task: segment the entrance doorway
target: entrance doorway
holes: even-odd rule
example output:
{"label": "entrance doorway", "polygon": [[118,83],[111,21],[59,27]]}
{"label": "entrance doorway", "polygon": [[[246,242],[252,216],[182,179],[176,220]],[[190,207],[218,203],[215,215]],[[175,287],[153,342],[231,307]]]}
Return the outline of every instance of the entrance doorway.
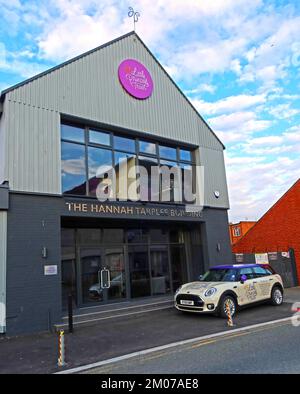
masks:
{"label": "entrance doorway", "polygon": [[120,300],[127,298],[126,289],[125,269],[124,258],[124,252],[123,247],[100,248],[93,248],[81,247],[79,252],[81,275],[81,284],[82,304],[95,303],[104,303],[110,301]]}
{"label": "entrance doorway", "polygon": [[[167,225],[138,227],[133,225],[121,228],[109,227],[96,228],[97,222],[90,222],[96,227],[75,227],[73,220],[68,227],[62,227],[62,288],[63,306],[66,310],[68,294],[72,294],[76,307],[83,307],[123,301],[143,297],[160,296],[174,293],[180,285],[194,279],[202,273],[202,248],[200,244],[196,249],[194,239],[201,239],[201,237],[191,237],[191,233],[200,232],[200,227],[178,227]],[[195,255],[194,250],[198,250]]]}

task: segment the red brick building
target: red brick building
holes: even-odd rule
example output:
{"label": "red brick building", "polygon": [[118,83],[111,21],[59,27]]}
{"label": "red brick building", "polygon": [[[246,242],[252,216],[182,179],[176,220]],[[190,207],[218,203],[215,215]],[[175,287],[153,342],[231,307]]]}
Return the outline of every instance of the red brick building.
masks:
{"label": "red brick building", "polygon": [[256,221],[241,221],[237,223],[230,223],[229,225],[229,229],[231,244],[233,245],[241,239],[256,223]]}
{"label": "red brick building", "polygon": [[300,283],[300,179],[264,214],[261,218],[233,247],[233,253],[257,253],[281,251],[288,251],[289,248],[293,248],[295,252],[298,280]]}

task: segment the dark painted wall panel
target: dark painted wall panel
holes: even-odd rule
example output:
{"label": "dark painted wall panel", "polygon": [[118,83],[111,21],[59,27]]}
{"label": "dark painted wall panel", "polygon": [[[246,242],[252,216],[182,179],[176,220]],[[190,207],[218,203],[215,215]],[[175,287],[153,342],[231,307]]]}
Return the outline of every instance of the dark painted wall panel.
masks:
{"label": "dark painted wall panel", "polygon": [[[60,321],[61,317],[61,251],[60,236],[61,216],[66,214],[65,202],[61,197],[10,193],[10,208],[8,212],[7,292],[7,335],[13,335],[48,330],[49,326]],[[208,266],[213,265],[230,263],[232,258],[229,237],[227,211],[219,209],[210,209],[206,208],[198,221],[192,218],[191,223],[201,225],[202,237],[202,255],[195,253],[191,253],[190,268],[191,280],[196,279]],[[54,276],[44,276],[44,265],[58,265],[58,274]],[[102,220],[101,214],[85,214],[84,217]],[[47,247],[48,253],[47,259],[42,259],[42,250],[43,246]],[[116,223],[121,224],[120,218],[115,217]],[[221,247],[220,251],[216,251],[218,242]],[[78,212],[74,216],[79,217]],[[184,218],[185,223],[188,218]]]}
{"label": "dark painted wall panel", "polygon": [[[52,323],[59,321],[61,313],[60,268],[60,213],[61,199],[57,198],[34,196],[30,195],[10,194],[10,209],[8,215],[7,265],[7,335],[47,330],[49,317]],[[44,265],[58,265],[58,274],[54,276],[44,276]],[[48,250],[48,259],[43,259],[41,253],[44,245]]]}

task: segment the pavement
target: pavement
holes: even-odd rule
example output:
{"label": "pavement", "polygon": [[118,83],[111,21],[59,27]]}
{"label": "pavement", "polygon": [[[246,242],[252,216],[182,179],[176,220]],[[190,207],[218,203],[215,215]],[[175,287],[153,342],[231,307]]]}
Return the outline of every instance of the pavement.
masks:
{"label": "pavement", "polygon": [[[173,308],[124,317],[118,317],[94,323],[89,326],[79,327],[71,334],[65,334],[66,350],[66,368],[57,368],[58,348],[58,335],[46,333],[10,338],[0,336],[0,374],[17,373],[21,374],[36,373],[51,373],[99,361],[158,346],[228,330],[225,320],[209,315],[185,314],[179,312]],[[291,303],[300,301],[300,287],[286,290],[286,301],[281,307],[276,307],[266,304],[248,308],[240,311],[234,321],[235,328],[244,327],[251,325],[284,318],[292,316]]]}
{"label": "pavement", "polygon": [[231,336],[212,339],[170,349],[164,352],[159,352],[141,357],[137,357],[85,372],[85,374],[148,374],[174,374],[178,375],[185,374],[300,374],[300,359],[298,346],[294,345],[300,342],[300,327],[296,328],[288,322],[262,328],[254,329],[253,331],[235,334]]}

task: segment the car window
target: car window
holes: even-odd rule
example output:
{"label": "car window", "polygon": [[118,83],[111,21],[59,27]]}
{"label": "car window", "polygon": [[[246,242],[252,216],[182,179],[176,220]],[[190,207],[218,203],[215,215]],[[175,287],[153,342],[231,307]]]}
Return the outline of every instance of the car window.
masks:
{"label": "car window", "polygon": [[265,276],[269,276],[270,275],[263,267],[259,266],[255,267],[253,269],[256,279],[257,278]]}
{"label": "car window", "polygon": [[252,268],[241,268],[239,273],[240,277],[243,275],[245,275],[246,276],[248,280],[254,278],[254,274]]}
{"label": "car window", "polygon": [[237,270],[235,269],[226,268],[224,269],[211,269],[204,274],[201,279],[201,281],[210,282],[232,282],[237,281]]}
{"label": "car window", "polygon": [[266,267],[268,266],[264,267],[266,271],[269,275],[275,275],[276,273],[272,267],[270,266]]}

